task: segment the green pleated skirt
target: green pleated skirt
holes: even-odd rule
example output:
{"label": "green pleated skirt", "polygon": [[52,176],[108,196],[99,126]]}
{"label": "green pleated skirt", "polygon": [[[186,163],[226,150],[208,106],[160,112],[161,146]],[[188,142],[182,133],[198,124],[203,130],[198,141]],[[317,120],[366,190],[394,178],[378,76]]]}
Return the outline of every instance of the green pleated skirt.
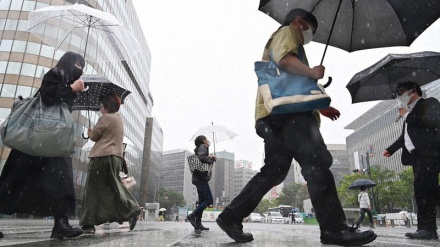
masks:
{"label": "green pleated skirt", "polygon": [[117,222],[121,224],[125,221],[128,221],[131,216],[141,208],[138,203],[131,193],[125,188],[119,177],[119,172],[121,171],[122,159],[119,157],[111,155],[113,156],[108,156],[92,158],[90,162],[87,177],[81,208],[79,226],[90,225],[99,225],[108,222]]}

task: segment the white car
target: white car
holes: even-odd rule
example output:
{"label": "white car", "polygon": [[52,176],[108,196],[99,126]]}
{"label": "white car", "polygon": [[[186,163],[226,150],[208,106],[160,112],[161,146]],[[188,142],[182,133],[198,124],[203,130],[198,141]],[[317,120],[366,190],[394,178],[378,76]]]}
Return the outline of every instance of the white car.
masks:
{"label": "white car", "polygon": [[249,217],[248,215],[248,222],[261,222],[262,220],[262,216],[258,213],[251,213]]}
{"label": "white car", "polygon": [[267,223],[279,223],[283,224],[284,223],[284,219],[282,215],[280,214],[282,213],[276,212],[268,212],[267,219]]}

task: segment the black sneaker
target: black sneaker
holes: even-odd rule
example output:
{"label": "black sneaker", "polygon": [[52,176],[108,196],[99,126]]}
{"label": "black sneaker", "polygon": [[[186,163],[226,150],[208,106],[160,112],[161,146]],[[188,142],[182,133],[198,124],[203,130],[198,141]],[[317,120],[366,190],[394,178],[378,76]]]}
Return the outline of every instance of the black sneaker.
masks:
{"label": "black sneaker", "polygon": [[2,232],[0,232],[0,238],[3,238],[4,236]]}
{"label": "black sneaker", "polygon": [[370,230],[361,232],[354,231],[349,229],[337,232],[329,231],[321,231],[321,244],[330,244],[344,246],[359,246],[367,244],[375,240],[377,236],[374,232]]}
{"label": "black sneaker", "polygon": [[243,229],[243,226],[241,222],[237,223],[233,223],[229,221],[223,217],[222,218],[221,213],[218,218],[217,217],[216,222],[221,229],[231,238],[237,242],[240,243],[244,243],[249,242],[253,240],[253,235],[250,233],[244,233],[242,229]]}

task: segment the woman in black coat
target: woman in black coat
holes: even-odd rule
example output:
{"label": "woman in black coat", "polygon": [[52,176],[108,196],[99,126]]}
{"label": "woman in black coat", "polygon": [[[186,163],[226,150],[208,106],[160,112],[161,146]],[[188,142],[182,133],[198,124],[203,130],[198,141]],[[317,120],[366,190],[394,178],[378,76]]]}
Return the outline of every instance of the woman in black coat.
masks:
{"label": "woman in black coat", "polygon": [[[199,203],[196,208],[192,213],[187,216],[187,218],[193,226],[195,230],[209,230],[209,228],[204,227],[201,222],[202,215],[205,208],[213,204],[213,199],[211,191],[208,183],[210,179],[210,172],[194,170],[192,177],[192,183],[196,186],[199,199]],[[194,151],[199,158],[200,162],[212,165],[217,159],[215,155],[209,154],[209,150],[210,142],[205,136],[201,135],[195,139],[195,145],[196,147]]]}
{"label": "woman in black coat", "polygon": [[[21,213],[39,216],[54,216],[54,226],[52,231],[51,238],[75,237],[82,234],[81,228],[72,228],[68,221],[68,217],[75,215],[76,200],[73,181],[72,158],[60,157],[39,157],[30,155],[13,149],[10,153],[0,176],[0,213],[5,214]],[[82,74],[85,63],[84,59],[81,55],[71,52],[67,52],[60,59],[55,67],[50,70],[44,75],[39,92],[43,103],[49,105],[65,103],[70,111],[72,111],[73,103],[77,92],[84,90],[84,82],[79,78]]]}

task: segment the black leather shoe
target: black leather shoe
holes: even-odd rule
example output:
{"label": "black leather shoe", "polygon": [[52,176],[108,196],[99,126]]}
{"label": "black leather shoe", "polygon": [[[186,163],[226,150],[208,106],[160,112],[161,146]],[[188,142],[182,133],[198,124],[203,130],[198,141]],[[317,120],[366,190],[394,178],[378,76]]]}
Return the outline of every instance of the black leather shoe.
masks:
{"label": "black leather shoe", "polygon": [[63,217],[55,217],[54,222],[54,226],[52,231],[51,238],[61,238],[59,239],[66,237],[75,237],[79,236],[84,232],[79,228],[73,228],[69,223],[67,217],[61,216]]}
{"label": "black leather shoe", "polygon": [[0,232],[0,238],[3,238],[4,236],[2,232]]}
{"label": "black leather shoe", "polygon": [[216,222],[221,229],[231,238],[237,242],[240,243],[244,243],[249,242],[253,240],[253,235],[250,233],[244,233],[242,229],[244,227],[243,226],[240,221],[240,223],[231,223],[226,220],[221,218],[219,214],[219,216],[216,220]]}
{"label": "black leather shoe", "polygon": [[193,214],[189,214],[188,216],[187,214],[187,219],[191,224],[194,228],[194,230],[199,230],[199,228],[196,222],[196,218]]}
{"label": "black leather shoe", "polygon": [[327,231],[321,231],[321,244],[330,244],[344,246],[359,246],[367,244],[375,240],[377,236],[374,232],[370,230],[361,232],[355,231],[351,231],[351,229],[340,231],[339,232]]}
{"label": "black leather shoe", "polygon": [[437,239],[439,238],[437,233],[436,231],[422,230],[418,230],[414,233],[406,233],[405,236],[410,238],[411,239],[429,240],[433,239]]}

